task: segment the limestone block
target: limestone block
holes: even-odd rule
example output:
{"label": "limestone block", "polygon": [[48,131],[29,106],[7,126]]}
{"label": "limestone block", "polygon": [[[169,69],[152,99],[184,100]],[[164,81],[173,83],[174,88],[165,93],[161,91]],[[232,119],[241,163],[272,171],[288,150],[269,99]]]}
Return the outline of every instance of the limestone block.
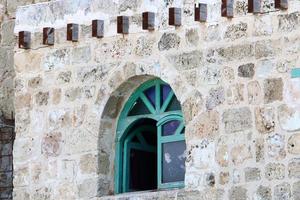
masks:
{"label": "limestone block", "polygon": [[253,78],[253,77],[255,74],[255,67],[254,63],[248,63],[246,64],[240,65],[238,68],[238,75],[239,77],[248,78]]}
{"label": "limestone block", "polygon": [[158,43],[158,48],[160,51],[164,51],[169,50],[174,48],[178,49],[181,42],[181,38],[175,33],[164,33],[161,37]]}
{"label": "limestone block", "polygon": [[189,28],[191,29],[187,29],[185,33],[186,43],[192,46],[197,46],[200,38],[199,35],[199,33],[197,29],[195,28]]}
{"label": "limestone block", "polygon": [[44,106],[48,105],[49,99],[49,94],[50,96],[49,92],[40,92],[42,91],[38,92],[35,96],[35,103],[39,106],[43,106],[44,104]]}
{"label": "limestone block", "polygon": [[215,137],[219,132],[219,121],[220,121],[219,117],[219,113],[216,111],[208,111],[200,114],[194,121],[193,126],[190,131],[190,136],[194,138],[200,139],[201,138],[215,138]]}
{"label": "limestone block", "polygon": [[292,178],[300,178],[300,159],[298,158],[297,158],[290,160],[290,161],[288,165],[288,169],[289,177]]}
{"label": "limestone block", "polygon": [[274,29],[272,22],[272,16],[270,15],[257,15],[259,16],[255,16],[254,27],[254,36],[264,36],[271,35],[273,33]]}
{"label": "limestone block", "polygon": [[282,101],[283,97],[283,82],[281,78],[276,78],[274,79],[266,79],[264,82],[264,102],[267,103],[271,103],[275,101]]}
{"label": "limestone block", "polygon": [[284,164],[278,163],[270,163],[266,165],[265,170],[265,176],[269,181],[276,180],[281,180],[285,178],[285,168]]}
{"label": "limestone block", "polygon": [[253,105],[257,105],[261,103],[263,98],[262,90],[260,85],[258,81],[252,81],[250,82],[249,82],[247,86],[248,94],[248,100],[249,104]]}
{"label": "limestone block", "polygon": [[55,130],[63,127],[67,127],[71,125],[71,122],[70,111],[66,109],[53,109],[48,112],[48,126],[49,130]]}
{"label": "limestone block", "polygon": [[152,54],[155,42],[155,38],[151,37],[148,37],[142,36],[137,39],[136,44],[134,50],[135,54],[138,56],[144,57],[149,56]]}
{"label": "limestone block", "polygon": [[197,91],[193,91],[191,95],[184,101],[182,105],[182,109],[184,114],[184,116],[186,123],[187,123],[194,119],[200,112],[203,106],[203,99],[202,95],[199,91],[195,90]]}
{"label": "limestone block", "polygon": [[80,162],[79,166],[82,174],[92,174],[97,172],[97,159],[98,159],[96,155],[90,154],[85,154],[80,157]]}
{"label": "limestone block", "polygon": [[168,56],[168,60],[175,66],[175,68],[181,71],[182,70],[189,70],[194,69],[200,67],[203,59],[203,53],[200,51],[192,51],[190,52],[186,52],[178,54]]}
{"label": "limestone block", "polygon": [[66,71],[64,72],[60,72],[57,77],[58,78],[56,78],[59,84],[70,83],[70,82],[72,79],[72,72],[70,71]]}
{"label": "limestone block", "polygon": [[300,153],[300,133],[299,133],[292,135],[288,140],[288,151],[289,153],[299,155]]}
{"label": "limestone block", "polygon": [[272,192],[270,187],[268,187],[260,185],[257,189],[254,195],[254,199],[261,200],[272,200]]}
{"label": "limestone block", "polygon": [[48,134],[47,134],[43,137],[42,141],[41,150],[42,154],[46,156],[47,157],[56,157],[60,155],[62,150],[63,141],[62,140],[62,134],[58,132],[53,132]]}
{"label": "limestone block", "polygon": [[82,91],[83,92],[81,87],[73,87],[71,88],[66,90],[64,95],[66,100],[71,102],[76,100],[81,99],[82,95]]}
{"label": "limestone block", "polygon": [[240,84],[238,83],[236,84],[230,85],[228,89],[227,87],[226,97],[227,99],[227,103],[230,105],[235,104],[239,104],[244,101],[244,84]]}
{"label": "limestone block", "polygon": [[16,168],[14,170],[14,177],[13,181],[14,187],[18,188],[19,187],[23,187],[29,185],[30,181],[30,172],[28,168],[28,166],[24,166],[26,167],[22,167]]}
{"label": "limestone block", "polygon": [[73,66],[75,64],[86,64],[90,62],[91,60],[91,50],[90,46],[84,46],[82,47],[73,48],[72,51],[72,62]]}
{"label": "limestone block", "polygon": [[228,47],[220,48],[216,50],[219,56],[226,61],[239,60],[252,57],[254,56],[254,45],[245,43],[246,44],[242,44],[234,45]]}
{"label": "limestone block", "polygon": [[239,131],[246,130],[252,128],[252,117],[250,109],[246,107],[241,107],[243,108],[234,108],[225,110],[222,116],[222,120],[225,125],[225,130],[227,133],[231,133]]}
{"label": "limestone block", "polygon": [[31,195],[33,200],[47,200],[52,198],[53,191],[52,190],[50,187],[50,186],[48,187],[42,187],[38,189],[34,190],[34,191]]}
{"label": "limestone block", "polygon": [[246,200],[248,199],[247,194],[247,189],[244,188],[240,186],[236,186],[232,187],[229,191],[229,199],[234,200]]}
{"label": "limestone block", "polygon": [[270,59],[263,59],[265,60],[261,60],[257,62],[257,71],[256,69],[257,77],[260,78],[269,78],[275,71],[276,67],[276,63],[274,63],[274,61]]}
{"label": "limestone block", "polygon": [[278,107],[278,116],[280,124],[282,129],[289,131],[293,131],[300,130],[300,111],[298,108],[294,108],[284,104]]}
{"label": "limestone block", "polygon": [[216,160],[220,166],[225,167],[227,167],[229,163],[229,149],[228,145],[224,145],[218,144],[217,148],[216,149]]}
{"label": "limestone block", "polygon": [[247,30],[248,32],[248,25],[247,23],[239,22],[240,23],[233,24],[228,26],[226,29],[224,36],[225,39],[235,40],[238,39],[245,37],[249,36],[248,35]]}
{"label": "limestone block", "polygon": [[224,81],[227,81],[231,83],[235,78],[234,71],[231,67],[224,67],[222,71],[222,79],[223,77]]}
{"label": "limestone block", "polygon": [[229,172],[220,172],[219,178],[220,180],[220,184],[223,185],[227,184],[229,181],[230,176]]}
{"label": "limestone block", "polygon": [[251,147],[244,144],[242,145],[238,145],[233,147],[230,153],[232,161],[235,165],[239,165],[252,158]]}
{"label": "limestone block", "polygon": [[52,95],[52,103],[55,105],[59,104],[61,102],[62,90],[59,88],[55,88],[54,90],[53,88]]}
{"label": "limestone block", "polygon": [[39,76],[38,76],[31,78],[28,82],[28,86],[31,88],[37,88],[41,86],[42,86],[43,82],[43,79]]}
{"label": "limestone block", "polygon": [[49,53],[44,57],[43,62],[43,66],[44,70],[49,71],[57,69],[63,68],[67,65],[70,64],[70,50],[66,48],[62,48]]}
{"label": "limestone block", "polygon": [[219,88],[214,88],[209,91],[209,94],[206,100],[206,106],[207,110],[211,110],[220,105],[222,105],[225,100],[224,88],[222,87],[217,87]]}
{"label": "limestone block", "polygon": [[88,180],[84,180],[81,184],[78,185],[78,189],[79,197],[82,198],[91,199],[89,198],[96,197],[97,195],[97,191],[98,179],[86,179]]}
{"label": "limestone block", "polygon": [[275,135],[268,136],[267,141],[268,147],[267,154],[272,158],[274,158],[278,160],[283,159],[284,159],[286,155],[285,146],[285,136],[279,134],[275,134]]}
{"label": "limestone block", "polygon": [[202,86],[205,85],[216,85],[220,83],[221,79],[221,72],[220,68],[216,65],[209,65],[211,66],[206,66],[202,68],[198,71],[198,84]]}
{"label": "limestone block", "polygon": [[289,200],[291,197],[291,191],[290,184],[285,182],[275,186],[274,191],[274,200]]}
{"label": "limestone block", "polygon": [[11,33],[13,33],[14,25],[15,25],[14,20],[8,20],[3,23],[2,22],[1,29],[1,45],[6,46],[13,46],[15,44],[16,40],[16,38],[14,34]]}
{"label": "limestone block", "polygon": [[245,178],[246,182],[257,181],[261,179],[261,172],[259,168],[252,168],[248,167],[246,168],[245,169]]}
{"label": "limestone block", "polygon": [[100,154],[98,160],[98,168],[97,166],[98,170],[97,168],[98,173],[102,174],[107,175],[109,174],[110,166],[109,154],[103,153],[104,154]]}
{"label": "limestone block", "polygon": [[264,161],[265,158],[264,153],[265,155],[265,150],[264,139],[262,138],[257,138],[255,141],[255,148],[256,162],[260,162]]}
{"label": "limestone block", "polygon": [[255,111],[255,117],[256,127],[259,132],[264,134],[273,132],[275,128],[275,112],[273,108],[274,107],[265,107],[261,108],[256,108]]}
{"label": "limestone block", "polygon": [[32,71],[36,71],[40,69],[42,60],[42,54],[40,53],[29,51],[27,53],[27,51],[23,53],[15,53],[14,56],[14,65],[16,72],[21,73],[26,71],[27,72]]}
{"label": "limestone block", "polygon": [[281,48],[281,42],[278,40],[262,40],[255,43],[255,55],[256,59],[258,59],[266,57],[272,57],[276,55],[280,52]]}
{"label": "limestone block", "polygon": [[296,182],[293,184],[293,186],[292,195],[293,199],[300,199],[300,181]]}
{"label": "limestone block", "polygon": [[293,31],[297,29],[299,24],[299,12],[294,12],[294,13],[278,15],[279,31],[284,32],[289,32]]}
{"label": "limestone block", "polygon": [[75,129],[77,130],[71,130],[66,133],[65,146],[64,146],[66,155],[67,154],[72,154],[84,152],[95,151],[97,150],[98,142],[98,135],[95,133],[90,132],[87,130],[79,128]]}

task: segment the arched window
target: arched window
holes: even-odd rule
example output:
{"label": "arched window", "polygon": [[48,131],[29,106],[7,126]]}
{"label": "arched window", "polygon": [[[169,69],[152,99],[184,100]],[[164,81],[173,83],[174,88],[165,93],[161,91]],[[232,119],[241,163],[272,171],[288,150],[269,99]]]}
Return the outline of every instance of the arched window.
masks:
{"label": "arched window", "polygon": [[115,176],[115,191],[118,193],[147,190],[151,190],[167,188],[184,187],[185,167],[185,153],[186,147],[184,134],[185,128],[180,104],[170,86],[159,79],[154,79],[142,84],[131,96],[125,105],[120,115],[117,128],[116,147]]}

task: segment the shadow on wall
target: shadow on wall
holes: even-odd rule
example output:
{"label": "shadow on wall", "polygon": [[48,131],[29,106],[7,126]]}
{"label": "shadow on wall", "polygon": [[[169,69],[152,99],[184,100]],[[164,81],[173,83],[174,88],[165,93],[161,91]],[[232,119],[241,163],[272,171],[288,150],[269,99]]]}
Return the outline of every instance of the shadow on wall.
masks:
{"label": "shadow on wall", "polygon": [[14,127],[14,120],[8,120],[0,116],[0,199],[3,199],[8,200],[12,199],[13,183],[13,157],[12,153],[13,149],[13,143],[15,138]]}

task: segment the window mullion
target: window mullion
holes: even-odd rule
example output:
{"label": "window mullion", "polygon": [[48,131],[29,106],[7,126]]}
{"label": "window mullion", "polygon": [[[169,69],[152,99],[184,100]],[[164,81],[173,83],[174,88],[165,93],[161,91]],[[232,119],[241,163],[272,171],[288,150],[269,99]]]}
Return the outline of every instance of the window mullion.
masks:
{"label": "window mullion", "polygon": [[168,96],[165,101],[165,103],[164,101],[161,109],[161,112],[165,112],[165,111],[170,103],[174,95],[174,92],[172,91],[171,90]]}
{"label": "window mullion", "polygon": [[145,105],[149,110],[152,114],[156,114],[154,113],[156,112],[153,106],[145,95],[146,94],[141,93],[140,97],[144,103]]}

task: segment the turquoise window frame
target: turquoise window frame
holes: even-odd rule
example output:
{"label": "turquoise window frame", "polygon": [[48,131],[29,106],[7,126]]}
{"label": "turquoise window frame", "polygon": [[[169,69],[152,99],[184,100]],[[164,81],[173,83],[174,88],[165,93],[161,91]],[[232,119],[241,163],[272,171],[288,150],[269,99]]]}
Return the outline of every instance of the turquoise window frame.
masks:
{"label": "turquoise window frame", "polygon": [[[126,155],[128,158],[128,152],[124,152],[124,143],[128,136],[129,132],[135,123],[137,121],[141,119],[154,119],[157,123],[157,136],[158,140],[157,145],[158,169],[157,167],[158,175],[158,181],[157,185],[159,189],[175,188],[184,187],[184,182],[177,182],[165,184],[161,183],[161,158],[161,154],[159,154],[159,150],[161,153],[161,144],[165,142],[185,140],[184,138],[184,134],[180,135],[176,134],[172,136],[164,137],[161,136],[161,128],[163,124],[171,120],[180,120],[182,126],[184,127],[184,125],[181,108],[180,110],[170,111],[166,111],[171,101],[176,97],[174,93],[171,89],[164,102],[161,102],[161,86],[164,85],[168,85],[168,84],[159,79],[154,79],[146,82],[139,87],[129,98],[120,114],[117,126],[116,137],[116,149],[114,178],[115,186],[115,193],[117,194],[126,192],[130,192],[128,186],[128,182],[124,176],[127,176],[128,179],[128,166],[125,159]],[[146,106],[150,112],[149,114],[145,114],[132,116],[127,116],[133,107],[133,106],[139,97]],[[143,92],[152,87],[155,87],[155,107],[154,107]],[[124,167],[126,163],[127,168]]]}

